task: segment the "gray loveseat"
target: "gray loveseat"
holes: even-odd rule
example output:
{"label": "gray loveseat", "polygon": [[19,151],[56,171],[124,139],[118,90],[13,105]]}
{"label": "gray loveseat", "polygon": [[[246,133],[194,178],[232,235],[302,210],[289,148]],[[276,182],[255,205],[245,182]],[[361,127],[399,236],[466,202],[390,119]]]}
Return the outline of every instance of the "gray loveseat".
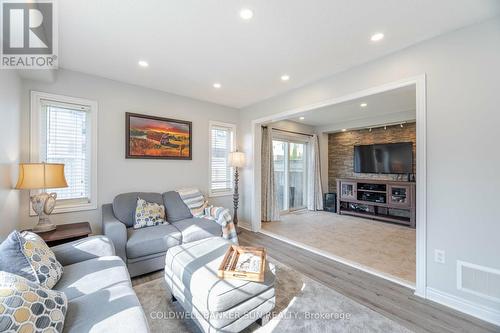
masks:
{"label": "gray loveseat", "polygon": [[64,267],[63,275],[53,289],[64,292],[68,299],[68,308],[64,325],[64,333],[105,333],[118,332],[122,333],[149,332],[146,316],[132,287],[131,281],[124,262],[115,255],[114,247],[110,240],[102,236],[94,236],[57,246],[51,248],[57,259]]}
{"label": "gray loveseat", "polygon": [[[189,209],[184,203],[177,192],[170,191],[162,194],[158,193],[140,192],[123,193],[115,197],[112,204],[106,204],[102,206],[102,223],[103,233],[113,242],[117,254],[126,262],[129,272],[132,277],[159,270],[164,269],[166,251],[174,246],[216,236],[222,236],[222,229],[220,225],[211,220],[193,217]],[[165,206],[167,220],[169,224],[161,225],[139,229],[133,229],[136,205],[138,197],[150,202],[155,202]]]}

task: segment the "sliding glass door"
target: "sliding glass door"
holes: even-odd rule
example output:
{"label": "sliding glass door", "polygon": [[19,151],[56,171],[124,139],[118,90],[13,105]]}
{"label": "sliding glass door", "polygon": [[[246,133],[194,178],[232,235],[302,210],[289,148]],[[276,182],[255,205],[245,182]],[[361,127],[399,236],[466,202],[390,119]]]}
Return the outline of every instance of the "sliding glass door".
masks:
{"label": "sliding glass door", "polygon": [[278,203],[280,211],[285,212],[306,208],[307,170],[307,157],[306,153],[307,145],[308,144],[286,140],[278,139],[273,141],[273,150],[274,172],[276,187],[276,194],[278,198]]}
{"label": "sliding glass door", "polygon": [[289,169],[288,167],[289,175],[288,177],[289,181],[289,210],[294,210],[306,208],[306,191],[307,187],[306,180],[306,157],[305,152],[307,144],[290,142],[289,145]]}
{"label": "sliding glass door", "polygon": [[288,209],[285,204],[286,198],[287,177],[288,161],[287,155],[288,147],[288,142],[273,140],[273,150],[274,172],[274,176],[276,184],[276,194],[278,198],[278,205],[280,212]]}

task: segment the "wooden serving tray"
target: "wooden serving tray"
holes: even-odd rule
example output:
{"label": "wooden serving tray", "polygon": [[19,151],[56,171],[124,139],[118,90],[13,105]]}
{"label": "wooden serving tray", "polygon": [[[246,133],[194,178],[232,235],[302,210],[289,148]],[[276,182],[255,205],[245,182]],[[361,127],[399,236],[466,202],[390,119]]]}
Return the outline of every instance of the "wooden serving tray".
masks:
{"label": "wooden serving tray", "polygon": [[[264,278],[266,263],[266,249],[262,247],[245,247],[241,246],[231,245],[228,249],[219,267],[218,274],[219,277],[225,279],[237,279],[249,281],[259,282],[263,282]],[[241,271],[236,270],[236,266],[238,262],[238,259],[242,253],[251,253],[256,255],[260,257],[260,269],[258,273]]]}

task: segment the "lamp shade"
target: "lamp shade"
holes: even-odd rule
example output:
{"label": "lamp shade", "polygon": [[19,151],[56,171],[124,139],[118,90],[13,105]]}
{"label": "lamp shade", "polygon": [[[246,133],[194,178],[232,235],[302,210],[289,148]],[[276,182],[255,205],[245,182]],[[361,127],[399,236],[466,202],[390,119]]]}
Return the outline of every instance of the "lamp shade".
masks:
{"label": "lamp shade", "polygon": [[240,168],[245,166],[245,155],[243,152],[239,152],[237,151],[235,152],[231,152],[229,155],[229,165],[232,167]]}
{"label": "lamp shade", "polygon": [[35,189],[58,188],[68,187],[65,177],[64,170],[64,164],[40,163],[24,163],[19,165],[19,172],[18,179],[15,189]]}

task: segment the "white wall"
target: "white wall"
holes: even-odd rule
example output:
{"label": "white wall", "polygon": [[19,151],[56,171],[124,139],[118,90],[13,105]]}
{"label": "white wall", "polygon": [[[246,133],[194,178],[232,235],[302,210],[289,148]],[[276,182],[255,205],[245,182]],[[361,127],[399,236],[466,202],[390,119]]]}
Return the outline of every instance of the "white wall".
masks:
{"label": "white wall", "polygon": [[[98,126],[98,210],[74,213],[52,215],[51,219],[56,223],[69,223],[77,221],[91,221],[93,232],[100,233],[100,206],[104,203],[110,203],[118,193],[133,191],[151,191],[162,192],[188,186],[197,186],[206,194],[208,189],[208,121],[213,120],[234,123],[238,123],[238,110],[145,88],[65,70],[59,70],[56,76],[56,80],[52,83],[36,81],[24,81],[23,88],[22,127],[22,160],[29,161],[29,91],[34,90],[95,100],[99,103]],[[125,159],[125,112],[134,112],[191,121],[193,122],[193,161]],[[21,203],[21,227],[31,227],[36,221],[36,217],[28,217],[28,193],[23,193]],[[232,208],[232,196],[218,197],[210,201]]]}
{"label": "white wall", "polygon": [[17,172],[20,153],[20,125],[21,81],[17,73],[12,70],[2,70],[0,74],[0,240],[8,235],[13,229],[17,227],[19,219],[19,211],[20,191],[13,189],[17,180]]}
{"label": "white wall", "polygon": [[[499,174],[500,156],[499,152],[500,132],[498,128],[500,121],[500,18],[447,34],[406,49],[397,53],[246,108],[241,111],[240,127],[246,131],[240,136],[244,149],[252,157],[251,120],[260,118],[332,98],[338,97],[424,73],[427,75],[427,141],[428,147],[427,174],[427,210],[427,283],[429,287],[456,298],[459,302],[466,301],[481,305],[498,314],[500,310],[500,304],[457,290],[456,285],[456,261],[460,260],[500,269],[500,227],[498,211],[500,180]],[[250,192],[252,179],[252,165],[243,172],[243,219],[250,219],[252,207]],[[446,251],[446,264],[434,263],[433,249],[442,249]]]}

